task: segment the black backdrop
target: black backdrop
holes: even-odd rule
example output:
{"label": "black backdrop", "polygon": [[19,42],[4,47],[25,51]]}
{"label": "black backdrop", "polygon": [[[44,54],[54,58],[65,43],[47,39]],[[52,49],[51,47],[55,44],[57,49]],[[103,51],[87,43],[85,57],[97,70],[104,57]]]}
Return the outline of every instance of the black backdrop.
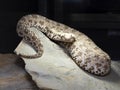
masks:
{"label": "black backdrop", "polygon": [[20,37],[19,39],[18,37],[15,30],[16,29],[16,25],[19,18],[24,15],[29,13],[33,13],[38,11],[38,1],[36,0],[0,0],[0,52],[2,53],[6,53],[13,52],[13,51],[19,42],[20,41]]}
{"label": "black backdrop", "polygon": [[108,53],[109,53],[112,58],[113,59],[120,60],[120,46],[119,42],[120,40],[120,30],[119,32],[120,26],[120,14],[119,16],[120,10],[120,1],[118,0],[0,0],[0,53],[9,53],[13,52],[16,47],[19,43],[21,39],[21,38],[18,37],[16,33],[16,25],[18,20],[24,15],[31,13],[38,13],[45,16],[57,21],[64,23],[79,30],[80,31],[86,34],[95,41],[98,46],[99,46]]}

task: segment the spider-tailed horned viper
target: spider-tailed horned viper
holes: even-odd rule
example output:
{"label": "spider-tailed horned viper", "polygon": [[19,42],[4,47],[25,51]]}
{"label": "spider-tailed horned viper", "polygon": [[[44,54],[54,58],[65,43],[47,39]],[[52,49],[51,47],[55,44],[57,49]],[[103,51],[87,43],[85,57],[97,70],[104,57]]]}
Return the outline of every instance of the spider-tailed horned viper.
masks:
{"label": "spider-tailed horned viper", "polygon": [[63,24],[56,22],[45,17],[40,15],[34,14],[30,14],[32,15],[27,15],[22,17],[18,22],[17,27],[17,32],[19,36],[23,37],[27,42],[31,44],[32,47],[36,50],[36,54],[34,55],[30,55],[18,54],[21,56],[27,58],[34,58],[41,57],[43,53],[43,47],[40,40],[35,34],[34,32],[29,30],[31,27],[35,27],[36,28],[42,32],[49,38],[52,40],[59,42],[62,44],[69,53],[72,58],[78,66],[87,71],[94,74],[98,75],[103,76],[109,73],[110,69],[111,60],[110,59],[109,55],[102,50],[88,37],[84,34],[78,31]]}

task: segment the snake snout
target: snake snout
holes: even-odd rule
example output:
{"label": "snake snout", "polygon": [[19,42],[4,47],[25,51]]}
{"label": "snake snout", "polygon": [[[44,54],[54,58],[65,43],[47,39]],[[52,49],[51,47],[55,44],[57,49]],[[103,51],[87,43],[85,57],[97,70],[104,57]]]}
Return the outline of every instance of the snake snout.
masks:
{"label": "snake snout", "polygon": [[105,55],[97,55],[93,58],[96,58],[90,63],[93,65],[94,69],[92,72],[97,75],[99,75],[103,76],[109,73],[110,71],[111,60],[110,60],[109,56]]}

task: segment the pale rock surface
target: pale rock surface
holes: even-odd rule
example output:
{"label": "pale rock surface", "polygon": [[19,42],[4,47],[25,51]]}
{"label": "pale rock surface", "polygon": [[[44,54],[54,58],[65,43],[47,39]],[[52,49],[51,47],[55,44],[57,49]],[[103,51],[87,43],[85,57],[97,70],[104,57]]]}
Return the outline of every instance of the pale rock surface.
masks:
{"label": "pale rock surface", "polygon": [[[102,77],[93,75],[86,72],[79,68],[70,57],[71,56],[68,56],[62,48],[53,42],[49,40],[46,36],[39,31],[38,31],[34,28],[30,29],[34,31],[40,38],[44,47],[44,52],[42,56],[42,57],[35,59],[29,59],[23,58],[24,61],[26,65],[25,64],[25,68],[27,71],[32,77],[32,78],[36,83],[39,88],[45,88],[57,90],[119,90],[120,88],[120,61],[112,61],[111,69],[111,73],[109,75]],[[15,50],[16,53],[32,54],[36,53],[35,52],[31,46],[24,41],[22,40],[18,46]]]}

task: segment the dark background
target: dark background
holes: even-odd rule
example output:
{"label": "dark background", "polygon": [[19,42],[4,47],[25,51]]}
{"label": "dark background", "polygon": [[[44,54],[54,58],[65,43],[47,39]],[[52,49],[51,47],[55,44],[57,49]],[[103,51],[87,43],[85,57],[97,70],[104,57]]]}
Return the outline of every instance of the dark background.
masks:
{"label": "dark background", "polygon": [[0,53],[12,53],[19,43],[21,39],[21,38],[17,36],[16,29],[16,25],[18,20],[24,15],[32,13],[36,13],[40,14],[49,18],[60,22],[77,29],[82,32],[89,36],[89,37],[93,39],[97,45],[107,52],[114,60],[120,60],[120,13],[120,1],[118,0],[11,0],[0,0]]}
{"label": "dark background", "polygon": [[20,41],[20,38],[17,36],[16,31],[16,26],[17,22],[21,17],[22,16],[29,13],[36,12],[38,11],[38,2],[35,0],[11,0],[13,1],[9,0],[0,0],[0,53],[6,53],[13,52],[15,48]]}

